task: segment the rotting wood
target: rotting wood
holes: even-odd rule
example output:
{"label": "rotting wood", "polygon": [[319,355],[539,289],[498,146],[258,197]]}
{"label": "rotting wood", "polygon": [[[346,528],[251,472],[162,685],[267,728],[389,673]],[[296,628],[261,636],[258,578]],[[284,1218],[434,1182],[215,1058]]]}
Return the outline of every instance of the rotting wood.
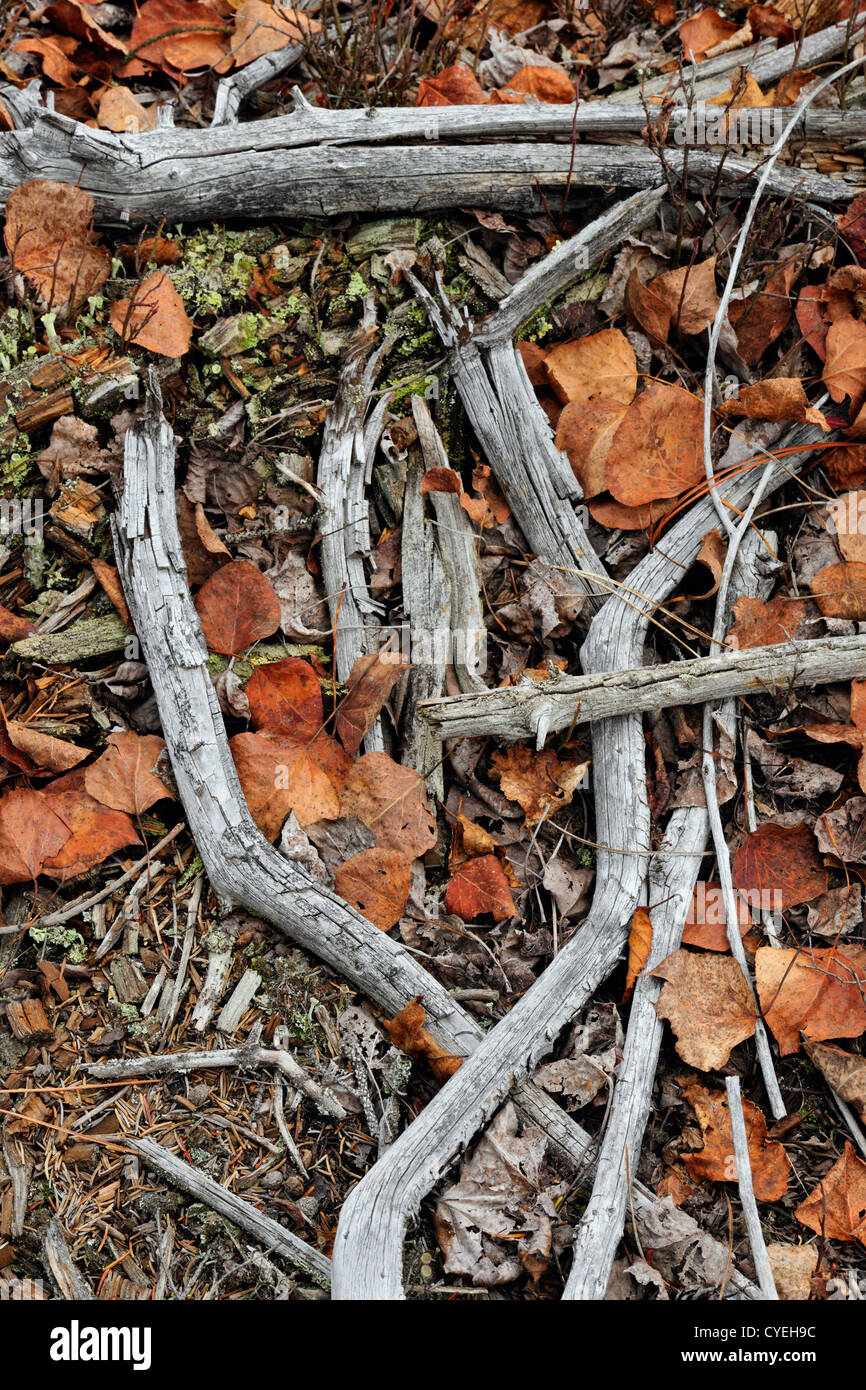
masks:
{"label": "rotting wood", "polygon": [[319,1286],[327,1287],[330,1277],[331,1262],[326,1257],[275,1221],[261,1212],[250,1202],[239,1197],[152,1139],[124,1136],[124,1144],[141,1157],[146,1166],[158,1172],[174,1185],[205,1204],[261,1242],[264,1247],[285,1258],[300,1269]]}
{"label": "rotting wood", "polygon": [[[456,1079],[449,1081],[350,1194],[341,1212],[334,1250],[334,1298],[349,1300],[402,1300],[402,1247],[407,1221],[459,1151],[467,1145],[517,1083],[525,1079],[562,1030],[615,967],[626,944],[629,923],[645,880],[650,856],[650,815],[645,786],[643,733],[639,716],[629,715],[603,720],[593,726],[593,760],[598,850],[596,892],[585,923],[508,1014],[462,1064]],[[712,501],[706,497],[695,504],[667,534],[665,546],[650,553],[631,574],[628,597],[614,595],[595,618],[581,652],[584,668],[597,673],[636,664],[642,651],[650,617],[694,561],[714,513]],[[812,427],[793,430],[784,443],[801,447],[775,466],[765,495],[791,478],[809,459],[809,446],[827,438]],[[737,508],[748,502],[754,480],[742,473],[726,486],[726,502]]]}
{"label": "rotting wood", "polygon": [[[485,652],[486,638],[482,600],[482,579],[476,537],[469,518],[456,493],[434,490],[429,495],[436,519],[436,534],[439,551],[451,592],[450,631],[452,644],[451,661],[461,690],[477,693],[485,687],[479,673]],[[449,468],[448,458],[425,401],[422,397],[412,396],[412,411],[426,468]]]}
{"label": "rotting wood", "polygon": [[598,675],[565,676],[555,672],[541,682],[525,678],[516,686],[477,694],[453,696],[420,705],[419,712],[439,739],[492,735],[505,742],[535,739],[542,721],[548,733],[622,714],[643,713],[724,698],[770,695],[786,687],[813,686],[857,678],[866,668],[866,633],[776,644],[662,665],[652,665]]}
{"label": "rotting wood", "polygon": [[62,1227],[55,1216],[49,1223],[45,1230],[42,1245],[43,1262],[61,1298],[76,1301],[89,1301],[94,1299],[94,1294],[74,1264]]}

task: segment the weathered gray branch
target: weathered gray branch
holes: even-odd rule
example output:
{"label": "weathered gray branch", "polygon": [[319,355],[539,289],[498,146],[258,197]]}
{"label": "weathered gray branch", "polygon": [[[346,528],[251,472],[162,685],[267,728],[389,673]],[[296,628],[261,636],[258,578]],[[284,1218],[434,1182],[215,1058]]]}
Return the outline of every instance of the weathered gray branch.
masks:
{"label": "weathered gray branch", "polygon": [[490,734],[507,743],[536,737],[542,719],[547,731],[553,732],[617,715],[655,711],[686,704],[698,704],[728,696],[747,697],[773,693],[787,686],[813,686],[858,678],[866,669],[866,633],[742,649],[725,654],[596,675],[566,676],[553,674],[543,683],[526,679],[514,687],[451,697],[421,705],[419,712],[440,739]]}

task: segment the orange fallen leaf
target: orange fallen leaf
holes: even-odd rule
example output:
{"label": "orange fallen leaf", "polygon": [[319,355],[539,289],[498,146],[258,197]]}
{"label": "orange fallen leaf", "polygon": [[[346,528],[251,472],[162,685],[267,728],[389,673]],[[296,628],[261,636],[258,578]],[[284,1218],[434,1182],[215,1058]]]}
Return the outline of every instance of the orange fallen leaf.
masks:
{"label": "orange fallen leaf", "polygon": [[657,293],[651,282],[644,283],[640,271],[640,267],[637,263],[631,271],[624,292],[624,303],[628,315],[644,332],[654,344],[666,343],[671,325],[671,311],[667,300]]}
{"label": "orange fallen leaf", "polygon": [[866,1162],[859,1158],[850,1142],[846,1141],[843,1153],[824,1178],[795,1210],[794,1215],[799,1222],[825,1238],[846,1242],[857,1240],[866,1247]]}
{"label": "orange fallen leaf", "polygon": [[511,515],[511,511],[493,476],[491,467],[486,464],[478,464],[473,468],[472,481],[473,487],[482,495],[478,498],[471,498],[464,491],[461,495],[461,504],[476,524],[483,528],[490,526],[503,524]]}
{"label": "orange fallen leaf", "polygon": [[428,469],[422,477],[420,485],[420,492],[422,496],[435,492],[449,493],[458,495],[462,494],[462,484],[458,474],[452,468],[442,466]]}
{"label": "orange fallen leaf", "polygon": [[759,37],[778,38],[782,44],[788,44],[794,41],[795,31],[786,15],[779,11],[773,3],[751,5],[748,10],[747,19],[754,35]]}
{"label": "orange fallen leaf", "polygon": [[84,771],[85,789],[91,797],[109,807],[133,815],[140,815],[162,798],[174,799],[174,793],[153,770],[165,747],[164,740],[156,735],[139,735],[131,731],[110,733],[107,741],[108,747],[98,760]]}
{"label": "orange fallen leaf", "polygon": [[866,265],[866,195],[861,194],[854,198],[844,213],[835,219],[840,238],[848,246],[860,265]]}
{"label": "orange fallen leaf", "polygon": [[829,505],[828,510],[836,528],[839,548],[845,560],[866,565],[866,491],[853,490],[846,493],[836,499]]}
{"label": "orange fallen leaf", "polygon": [[4,241],[14,269],[33,285],[48,308],[68,314],[97,292],[110,273],[111,255],[107,248],[95,244],[92,239],[93,197],[73,185],[46,180],[29,180],[12,189],[7,199]]}
{"label": "orange fallen leaf", "polygon": [[834,447],[824,451],[822,463],[830,480],[837,488],[844,489],[859,487],[866,482],[866,444],[853,444],[843,447]]}
{"label": "orange fallen leaf", "polygon": [[738,964],[732,956],[701,955],[685,950],[678,950],[664,960],[650,974],[665,981],[654,1007],[659,1017],[668,1019],[676,1037],[676,1051],[690,1065],[706,1071],[723,1067],[729,1059],[732,1048],[754,1034],[756,1019],[754,1003],[748,985]]}
{"label": "orange fallen leaf", "polygon": [[650,530],[658,525],[677,505],[677,498],[672,498],[652,501],[640,507],[628,507],[608,496],[589,500],[588,509],[592,518],[604,527],[627,531]]}
{"label": "orange fallen leaf", "polygon": [[70,834],[58,851],[44,860],[42,872],[61,881],[65,881],[86,872],[102,862],[111,854],[140,842],[134,823],[127,813],[109,808],[92,797],[84,790],[82,774],[81,789],[64,791],[53,794],[50,785],[45,791],[52,796],[52,808],[68,827]]}
{"label": "orange fallen leaf", "polygon": [[[11,746],[0,747],[0,754],[13,762],[25,771],[41,770],[62,773],[77,765],[88,756],[88,750],[41,732],[24,723],[6,717],[0,703],[0,737]],[[23,755],[23,762],[12,756],[13,750]]]}
{"label": "orange fallen leaf", "polygon": [[725,560],[727,553],[727,544],[718,529],[713,529],[702,537],[700,549],[696,558],[696,563],[702,564],[709,570],[713,580],[713,585],[711,589],[697,597],[703,599],[711,597],[717,592],[720,584]]}
{"label": "orange fallen leaf", "polygon": [[443,1083],[458,1070],[463,1059],[450,1053],[439,1044],[424,1026],[426,1014],[419,995],[402,1009],[394,1018],[384,1020],[384,1025],[393,1044],[411,1058],[428,1063],[436,1079]]}
{"label": "orange fallen leaf", "polygon": [[52,805],[52,799],[43,792],[21,788],[8,792],[0,798],[0,883],[7,884],[32,881],[42,872],[44,862],[57,852],[70,836],[69,828]]}
{"label": "orange fallen leaf", "polygon": [[491,101],[494,105],[501,94],[516,93],[524,100],[528,94],[542,102],[551,103],[569,103],[575,101],[575,90],[574,85],[564,72],[545,65],[525,65],[504,84],[504,93],[498,92],[491,93]]}
{"label": "orange fallen leaf", "polygon": [[399,921],[407,903],[411,883],[412,861],[399,852],[378,848],[363,851],[349,859],[334,871],[334,886],[337,893],[382,931],[387,931]]}
{"label": "orange fallen leaf", "polygon": [[699,63],[711,48],[731,36],[738,28],[737,24],[725,19],[713,8],[706,8],[680,25],[679,35],[686,59]]}
{"label": "orange fallen leaf", "polygon": [[825,743],[846,743],[858,752],[858,780],[862,790],[866,791],[866,680],[851,682],[850,724],[831,723],[804,726],[803,732],[812,739]]}
{"label": "orange fallen leaf", "polygon": [[782,1056],[799,1050],[801,1031],[809,1041],[822,1041],[829,1038],[858,1037],[866,1028],[866,1004],[863,997],[866,972],[835,948],[811,948],[807,950],[761,947],[756,952],[755,966],[756,984],[764,1019],[776,1038]]}
{"label": "orange fallen leaf", "polygon": [[91,567],[100,585],[114,606],[127,628],[131,630],[133,625],[116,567],[94,556],[91,560]]}
{"label": "orange fallen leaf", "polygon": [[269,53],[280,51],[290,44],[301,44],[307,36],[321,31],[320,23],[299,11],[289,8],[276,9],[260,0],[245,0],[235,11],[235,26],[231,41],[231,51],[214,67],[217,72],[227,72],[232,66],[241,67]]}
{"label": "orange fallen leaf", "polygon": [[255,667],[246,687],[246,692],[253,728],[283,735],[300,742],[309,742],[323,731],[324,723],[324,706],[320,681],[309,662],[296,657],[290,657]]}
{"label": "orange fallen leaf", "polygon": [[[65,45],[60,41],[67,36],[49,36],[43,38],[31,37],[21,39],[13,45],[11,51],[37,54],[41,57],[43,74],[62,88],[71,89],[77,87],[76,73],[78,69],[64,50]],[[71,47],[73,51],[77,45],[73,40]]]}
{"label": "orange fallen leaf", "polygon": [[796,306],[795,312],[798,325],[805,340],[823,362],[826,358],[826,344],[828,325],[821,308],[821,286],[808,284],[801,287]]}
{"label": "orange fallen leaf", "polygon": [[132,30],[129,46],[138,60],[157,66],[172,76],[195,69],[214,66],[222,60],[229,47],[229,27],[211,7],[188,0],[146,0],[138,11]]}
{"label": "orange fallen leaf", "polygon": [[14,642],[30,636],[36,634],[37,630],[29,619],[15,614],[4,605],[0,604],[0,640],[8,642]]}
{"label": "orange fallen leaf", "polygon": [[200,586],[232,556],[218,539],[207,521],[201,503],[192,504],[181,489],[176,494],[176,508],[179,533],[190,586]]}
{"label": "orange fallen leaf", "polygon": [[626,984],[622,1002],[626,1003],[631,997],[636,980],[643,970],[649,957],[652,945],[652,925],[649,911],[644,907],[638,907],[634,913],[629,936]]}
{"label": "orange fallen leaf", "polygon": [[754,902],[754,894],[762,906],[772,911],[784,911],[815,898],[827,890],[827,873],[822,864],[811,828],[805,822],[789,827],[766,821],[755,831],[747,834],[732,860],[732,880],[735,888],[742,891]]}
{"label": "orange fallen leaf", "polygon": [[457,868],[447,886],[444,901],[446,911],[455,914],[467,922],[474,922],[478,917],[491,915],[496,922],[502,921],[516,914],[516,909],[508,882],[502,864],[494,854],[486,854],[468,860]]}
{"label": "orange fallen leaf", "polygon": [[181,358],[189,348],[193,324],[187,315],[181,298],[166,272],[157,269],[137,286],[131,298],[113,302],[109,315],[111,326],[124,343],[131,343],[166,357]]}
{"label": "orange fallen leaf", "polygon": [[523,745],[513,744],[503,751],[494,752],[491,759],[491,769],[500,782],[502,793],[518,804],[524,810],[527,825],[535,824],[551,810],[568,804],[586,774],[589,762],[562,762],[552,750],[535,751]]}
{"label": "orange fallen leaf", "polygon": [[824,382],[833,400],[840,403],[849,395],[852,403],[852,413],[856,413],[866,397],[866,324],[852,317],[844,317],[829,325],[826,340],[826,356],[822,376]]}
{"label": "orange fallen leaf", "polygon": [[606,461],[613,438],[629,407],[620,402],[604,398],[598,398],[587,402],[570,402],[564,407],[558,421],[556,433],[556,446],[566,453],[575,475],[581,483],[585,497],[592,498],[607,490]]}
{"label": "orange fallen leaf", "polygon": [[841,562],[827,567],[816,573],[810,581],[810,587],[821,612],[825,616],[856,621],[866,619],[866,563]]}
{"label": "orange fallen leaf", "polygon": [[702,439],[703,407],[699,399],[665,382],[651,382],[630,407],[614,436],[605,464],[609,490],[615,499],[628,506],[638,506],[655,500],[677,496],[700,481],[704,476]]}
{"label": "orange fallen leaf", "polygon": [[249,560],[240,559],[223,565],[208,579],[199,591],[195,604],[209,650],[227,655],[236,655],[277,631],[281,617],[279,600],[273,585]]}
{"label": "orange fallen leaf", "polygon": [[738,397],[730,399],[723,404],[719,411],[721,415],[773,421],[795,421],[815,424],[825,431],[829,431],[830,427],[823,413],[809,403],[800,378],[771,378],[753,385],[741,387]]}
{"label": "orange fallen leaf", "polygon": [[393,687],[409,666],[394,652],[375,652],[358,658],[354,663],[347,682],[347,692],[336,711],[336,732],[349,754],[357,753],[363,739],[373,725]]}
{"label": "orange fallen leaf", "polygon": [[269,841],[275,840],[288,813],[293,810],[301,827],[319,820],[335,820],[341,815],[341,791],[351,764],[349,757],[337,742],[324,733],[306,743],[280,734],[265,731],[261,733],[242,733],[231,739],[230,746],[246,801],[257,826]]}
{"label": "orange fallen leaf", "polygon": [[346,779],[341,800],[340,815],[355,815],[372,831],[378,846],[401,852],[411,859],[422,855],[434,847],[437,837],[436,821],[428,802],[423,779],[413,769],[394,762],[385,752],[373,752],[364,755],[354,763]]}
{"label": "orange fallen leaf", "polygon": [[[716,1182],[736,1182],[738,1177],[727,1097],[725,1091],[711,1091],[698,1084],[683,1087],[683,1096],[693,1108],[701,1128],[704,1144],[702,1150],[681,1152],[679,1156],[694,1179]],[[769,1202],[780,1201],[787,1189],[791,1166],[783,1145],[774,1141],[768,1141],[766,1120],[760,1108],[744,1098],[743,1108],[754,1194],[758,1201]]]}
{"label": "orange fallen leaf", "polygon": [[487,94],[481,87],[471,69],[464,64],[458,62],[444,69],[435,77],[421,79],[416,100],[416,106],[443,106],[477,104],[486,104],[488,100]]}
{"label": "orange fallen leaf", "polygon": [[155,103],[148,108],[143,106],[128,88],[120,86],[107,88],[100,99],[97,115],[97,125],[101,128],[117,132],[135,133],[156,128],[157,110]]}
{"label": "orange fallen leaf", "polygon": [[637,365],[634,351],[625,334],[616,329],[607,329],[589,336],[556,345],[546,356],[543,364],[547,379],[562,403],[589,401],[600,397],[627,405],[633,400],[637,387]]}
{"label": "orange fallen leaf", "polygon": [[804,600],[787,598],[778,595],[768,601],[741,597],[732,605],[735,621],[729,633],[729,642],[732,648],[742,649],[793,641],[806,613],[806,604]]}

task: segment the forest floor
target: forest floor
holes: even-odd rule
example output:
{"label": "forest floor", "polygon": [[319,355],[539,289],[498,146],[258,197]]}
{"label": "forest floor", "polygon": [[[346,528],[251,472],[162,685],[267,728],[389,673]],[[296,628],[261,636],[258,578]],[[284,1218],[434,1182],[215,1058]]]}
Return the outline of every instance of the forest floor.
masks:
{"label": "forest floor", "polygon": [[[7,193],[0,323],[0,639],[0,1120],[0,1282],[10,1293],[35,1279],[52,1298],[72,1279],[99,1299],[325,1299],[326,1287],[197,1194],[179,1191],[124,1141],[149,1138],[329,1258],[345,1198],[460,1067],[425,1027],[423,1000],[393,1017],[268,922],[211,891],[163,742],[163,720],[123,590],[110,527],[126,432],[141,415],[150,371],[178,443],[177,522],[214,685],[247,804],[263,835],[423,964],[487,1036],[578,935],[616,857],[658,855],[671,817],[705,805],[700,704],[648,711],[635,783],[649,842],[603,843],[593,791],[594,729],[580,714],[539,741],[483,731],[425,743],[420,766],[413,669],[434,670],[412,633],[407,500],[417,502],[454,606],[440,694],[539,689],[582,671],[581,649],[597,608],[567,567],[534,554],[476,429],[423,293],[442,295],[476,328],[551,254],[623,197],[612,156],[608,185],[538,192],[536,209],[504,212],[488,207],[221,223],[103,218],[87,190],[34,177]],[[643,1143],[630,1175],[728,1251],[722,1279],[641,1243],[629,1212],[607,1297],[717,1299],[732,1270],[757,1278],[739,1200],[724,1080],[741,1079],[760,1224],[782,1298],[864,1298],[866,1282],[866,936],[866,676],[805,687],[772,678],[741,697],[712,754],[747,976],[732,955],[713,842],[677,915],[685,933],[650,980],[653,920],[643,888],[628,915],[629,947],[533,1068],[535,1080],[600,1145],[613,1110],[635,990],[649,990],[665,1023]],[[242,124],[290,113],[296,86],[315,108],[567,105],[583,112],[696,60],[732,57],[713,97],[718,112],[787,111],[863,47],[856,29],[832,59],[800,67],[800,45],[849,17],[845,7],[785,3],[697,10],[662,1],[489,0],[444,8],[442,0],[327,0],[295,14],[257,0],[147,0],[142,4],[41,0],[9,10],[0,48],[0,141],[18,126],[16,101],[38,77],[56,112],[98,131],[152,131],[162,105],[182,131],[209,127],[221,79],[293,44],[295,61],[244,98]],[[791,429],[811,426],[817,441],[757,509],[761,581],[741,588],[719,641],[714,631],[729,535],[714,521],[652,613],[642,657],[646,666],[777,644],[858,637],[866,625],[866,145],[817,133],[789,142],[779,166],[839,181],[837,205],[767,195],[748,228],[716,356],[712,466],[726,478],[803,452]],[[572,466],[579,520],[606,577],[600,592],[634,608],[645,566],[689,507],[707,497],[702,406],[709,343],[752,189],[725,169],[698,188],[665,158],[663,104],[646,130],[616,141],[656,152],[661,195],[649,218],[533,311],[513,335],[545,429]],[[593,1162],[575,1169],[507,1102],[424,1202],[406,1240],[403,1285],[413,1299],[559,1299],[593,1183]],[[344,591],[329,591],[322,460],[330,421],[360,397],[367,422],[364,652],[343,672],[335,657]],[[739,52],[758,42],[796,50],[783,78],[759,86]],[[866,84],[857,72],[830,83],[812,108],[823,115],[865,108]],[[774,1116],[754,1042],[764,1019],[785,1116]],[[231,1049],[217,1066],[180,1068],[184,1052]],[[350,362],[375,353],[375,374],[360,387]]]}

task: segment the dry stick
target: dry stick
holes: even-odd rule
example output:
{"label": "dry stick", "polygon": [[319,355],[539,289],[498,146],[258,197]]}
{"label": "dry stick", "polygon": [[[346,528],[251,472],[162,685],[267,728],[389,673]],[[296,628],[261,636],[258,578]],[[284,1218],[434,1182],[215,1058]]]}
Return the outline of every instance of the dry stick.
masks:
{"label": "dry stick", "polygon": [[321,1112],[339,1120],[344,1119],[347,1113],[334,1095],[314,1081],[286,1049],[242,1046],[237,1048],[222,1048],[157,1055],[85,1064],[83,1070],[98,1079],[118,1079],[180,1075],[192,1071],[238,1067],[273,1066],[283,1073],[295,1087],[309,1097]]}
{"label": "dry stick", "polygon": [[[476,1047],[484,1036],[479,1026],[410,953],[271,847],[253,824],[239,784],[207,664],[207,650],[188,588],[173,502],[175,438],[160,412],[157,381],[152,374],[147,416],[125,436],[124,489],[112,527],[124,589],[149,668],[181,801],[213,890],[228,903],[236,903],[271,922],[307,950],[337,970],[391,1015],[417,995],[423,996],[429,1030],[449,1051],[463,1055]],[[533,1086],[523,1086],[514,1097],[524,1114],[543,1128],[560,1154],[578,1169],[591,1157],[594,1142],[547,1094]],[[639,1212],[652,1208],[652,1196],[642,1189],[635,1198]],[[736,1287],[749,1298],[750,1285],[741,1279]]]}
{"label": "dry stick", "polygon": [[749,1149],[738,1076],[730,1076],[725,1079],[739,1192],[749,1238],[754,1266],[764,1298],[768,1300],[779,1300],[762,1230],[753,1188]]}
{"label": "dry stick", "polygon": [[217,88],[211,125],[211,129],[236,123],[239,109],[243,101],[255,91],[290,68],[301,59],[305,51],[302,43],[287,46],[277,51],[264,54],[233,74],[220,80]]}
{"label": "dry stick", "polygon": [[[627,1176],[638,1167],[645,1126],[650,1112],[653,1081],[664,1029],[654,1007],[662,984],[648,973],[679,947],[686,916],[700,871],[709,828],[706,807],[693,806],[676,810],[670,818],[661,848],[650,863],[648,893],[652,922],[652,945],[649,959],[634,988],[622,1063],[618,1069],[614,1096],[601,1145],[592,1193],[575,1235],[572,1265],[564,1295],[567,1300],[603,1300],[622,1232],[630,1184]],[[757,533],[749,533],[731,586],[737,596],[764,597],[770,592],[774,579],[761,570],[760,559],[768,552]],[[768,535],[763,539],[772,552],[775,536]],[[726,702],[726,713],[733,715],[733,701]]]}
{"label": "dry stick", "polygon": [[237,1196],[194,1167],[150,1138],[138,1139],[125,1135],[123,1143],[141,1157],[145,1164],[163,1175],[174,1185],[210,1207],[260,1241],[265,1248],[279,1254],[301,1269],[319,1286],[328,1287],[332,1263],[323,1255],[256,1208],[252,1203]]}
{"label": "dry stick", "polygon": [[[486,644],[486,632],[481,594],[482,582],[477,541],[470,519],[455,493],[434,490],[429,495],[436,517],[436,537],[442,562],[451,589],[450,627],[452,642],[451,660],[461,690],[477,692],[485,687],[479,671]],[[447,455],[424,398],[412,396],[412,411],[426,468],[449,468]]]}
{"label": "dry stick", "polygon": [[180,959],[166,1007],[165,1015],[162,1022],[161,1035],[164,1039],[173,1024],[180,1005],[187,970],[195,937],[195,932],[204,883],[204,875],[198,874],[187,905],[187,918]]}
{"label": "dry stick", "polygon": [[[369,295],[361,324],[352,339],[341,374],[337,394],[326,418],[316,480],[322,496],[319,515],[322,575],[335,633],[335,667],[338,681],[346,682],[357,659],[378,649],[383,607],[369,596],[364,563],[371,547],[366,497],[367,463],[364,435],[364,413],[383,348],[373,353],[375,333],[375,303]],[[363,741],[368,752],[384,749],[381,719],[377,719]]]}
{"label": "dry stick", "polygon": [[94,1299],[94,1294],[75,1266],[59,1221],[53,1217],[46,1229],[42,1246],[42,1254],[45,1267],[62,1298],[77,1301],[89,1301]]}
{"label": "dry stick", "polygon": [[728,651],[725,655],[640,667],[599,677],[592,675],[569,676],[555,675],[540,683],[525,677],[514,687],[420,703],[419,714],[439,739],[488,735],[506,742],[536,738],[541,715],[546,713],[548,733],[622,714],[643,713],[725,698],[763,695],[797,686],[826,684],[858,677],[866,666],[866,633]]}
{"label": "dry stick", "polygon": [[[709,703],[704,706],[702,731],[703,735],[702,774],[706,802],[725,910],[727,936],[732,954],[739,965],[751,993],[756,1013],[755,1037],[757,1054],[772,1114],[777,1121],[787,1113],[778,1083],[766,1028],[760,1012],[740,932],[736,897],[732,881],[730,855],[722,824],[717,792],[716,763],[714,752],[715,721],[722,718],[722,712]],[[721,643],[728,624],[727,596],[732,572],[739,548],[751,525],[753,515],[774,475],[777,465],[772,461],[766,466],[737,528],[732,531],[719,585],[712,637],[713,643]],[[730,708],[727,712],[726,731],[735,745],[736,725]],[[713,492],[713,502],[719,501]]]}
{"label": "dry stick", "polygon": [[[616,966],[624,948],[630,919],[644,883],[651,824],[643,774],[645,748],[640,718],[629,716],[602,721],[593,727],[593,757],[599,849],[595,898],[583,925],[507,1015],[463,1063],[456,1079],[448,1083],[350,1194],[341,1212],[334,1252],[334,1296],[343,1299],[402,1299],[402,1244],[408,1219],[459,1151],[466,1146],[517,1083],[526,1077],[563,1028]],[[595,618],[581,653],[584,668],[600,672],[637,664],[654,607],[672,592],[698,553],[701,538],[711,526],[712,502],[703,498],[667,534],[665,546],[650,553],[635,569],[632,585],[644,597],[634,603],[613,595]],[[773,482],[780,486],[806,461],[802,452],[777,468]],[[747,503],[751,480],[741,477],[730,489],[734,505]],[[823,437],[818,430],[797,428],[786,442],[810,444]]]}

